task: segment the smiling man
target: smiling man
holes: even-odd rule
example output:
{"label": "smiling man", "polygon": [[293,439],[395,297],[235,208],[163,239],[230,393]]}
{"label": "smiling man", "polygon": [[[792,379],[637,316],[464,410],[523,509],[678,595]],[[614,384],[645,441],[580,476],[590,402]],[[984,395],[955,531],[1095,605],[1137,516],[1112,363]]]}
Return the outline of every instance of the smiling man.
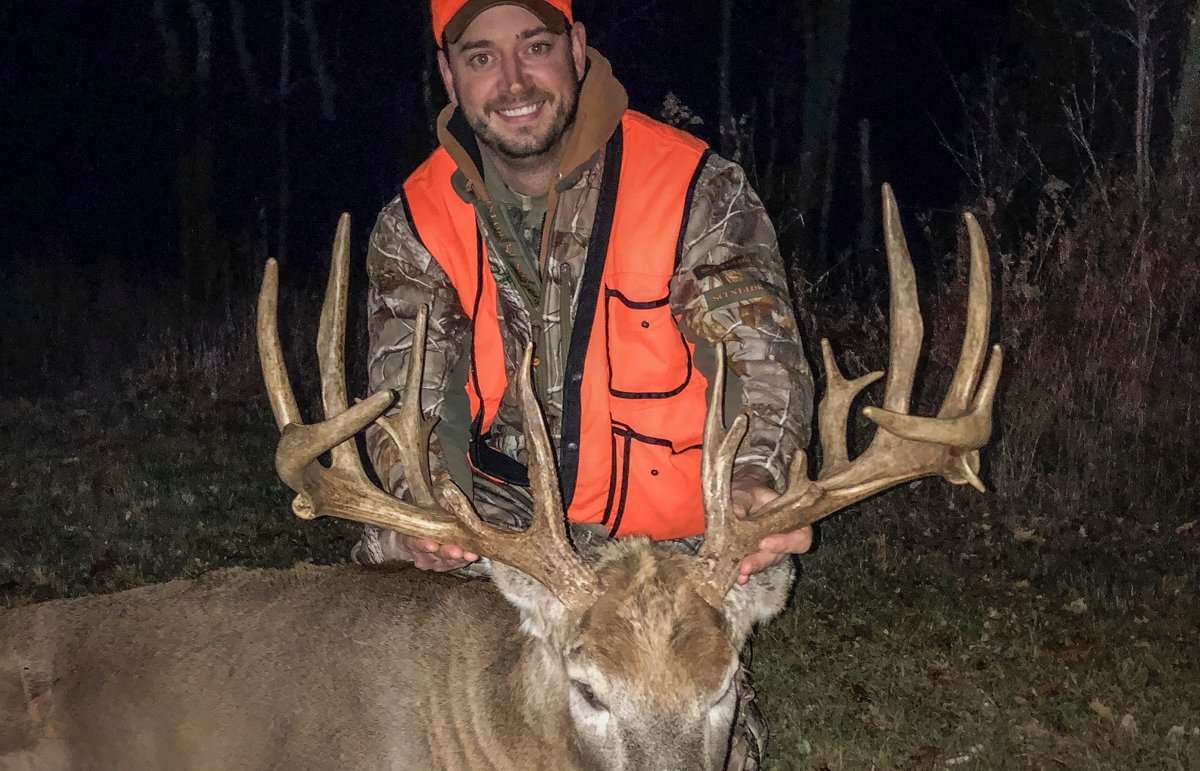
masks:
{"label": "smiling man", "polygon": [[[519,528],[527,523],[530,510],[520,409],[510,388],[527,344],[534,345],[534,378],[556,451],[567,518],[614,536],[643,535],[658,539],[696,539],[704,530],[699,453],[708,383],[715,374],[716,343],[724,342],[731,377],[728,411],[746,411],[751,421],[734,470],[733,500],[743,514],[774,498],[784,485],[788,460],[808,443],[813,395],[773,228],[739,166],[710,152],[702,141],[627,108],[627,95],[602,55],[588,47],[585,26],[574,18],[570,0],[433,0],[431,7],[439,70],[451,103],[438,119],[438,149],[405,181],[402,193],[379,215],[368,249],[371,389],[400,388],[407,371],[418,309],[431,306],[422,404],[441,418],[431,445],[433,470],[446,469],[487,521]],[[439,544],[368,528],[354,554],[361,563],[408,560],[425,569],[456,570],[478,558],[453,544]],[[811,545],[811,528],[769,537],[741,565],[742,579]],[[403,470],[385,432],[368,432],[368,449],[381,479],[399,496],[406,492]],[[752,768],[755,753],[743,729],[730,768]]]}

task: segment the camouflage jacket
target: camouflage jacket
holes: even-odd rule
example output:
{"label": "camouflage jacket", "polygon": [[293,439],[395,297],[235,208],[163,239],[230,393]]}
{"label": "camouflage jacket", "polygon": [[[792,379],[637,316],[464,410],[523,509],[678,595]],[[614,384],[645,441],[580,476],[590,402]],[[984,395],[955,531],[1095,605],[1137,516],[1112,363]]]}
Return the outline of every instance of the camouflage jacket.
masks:
{"label": "camouflage jacket", "polygon": [[[701,169],[687,216],[682,259],[671,282],[670,305],[684,335],[697,346],[696,364],[712,381],[715,344],[724,340],[731,371],[731,406],[750,414],[749,432],[738,457],[735,476],[750,477],[782,489],[789,458],[808,443],[814,387],[800,341],[774,231],[762,205],[739,166],[711,153]],[[499,293],[498,308],[510,384],[527,342],[535,341],[538,388],[552,437],[559,436],[563,374],[579,285],[599,195],[605,145],[627,106],[626,96],[603,57],[589,49],[589,69],[581,90],[578,117],[567,137],[558,184],[550,191],[538,262],[542,274],[529,276],[529,262],[518,258],[478,167],[464,147],[463,121],[448,107],[439,120],[438,137],[459,166],[452,182],[457,192],[475,207]],[[372,390],[401,387],[407,369],[416,313],[423,303],[431,306],[422,399],[424,408],[442,417],[432,444],[434,468],[447,467],[455,481],[468,492],[478,487],[465,460],[471,418],[464,389],[471,325],[444,270],[418,240],[399,196],[382,210],[371,235],[368,256],[369,383]],[[511,388],[490,433],[494,448],[523,461],[520,409]],[[390,441],[382,431],[368,431],[368,450],[381,479],[396,495],[405,493],[403,475]],[[528,307],[531,294],[541,298],[541,307]]]}

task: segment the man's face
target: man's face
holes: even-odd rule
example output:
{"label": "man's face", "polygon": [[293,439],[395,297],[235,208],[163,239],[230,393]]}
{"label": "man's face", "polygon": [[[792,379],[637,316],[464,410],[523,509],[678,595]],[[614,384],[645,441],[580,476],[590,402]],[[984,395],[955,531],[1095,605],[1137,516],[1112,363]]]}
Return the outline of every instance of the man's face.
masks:
{"label": "man's face", "polygon": [[450,44],[438,55],[440,71],[451,101],[458,106],[481,142],[508,160],[535,159],[553,149],[573,120],[586,58],[586,40],[583,26],[577,22],[566,34],[552,34],[531,12],[517,5],[499,5],[478,14],[456,43]]}

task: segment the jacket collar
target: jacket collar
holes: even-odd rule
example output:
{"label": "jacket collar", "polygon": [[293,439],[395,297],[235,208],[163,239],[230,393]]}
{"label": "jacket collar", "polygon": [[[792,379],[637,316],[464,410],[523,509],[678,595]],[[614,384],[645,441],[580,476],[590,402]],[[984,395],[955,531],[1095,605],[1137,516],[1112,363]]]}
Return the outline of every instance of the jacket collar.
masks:
{"label": "jacket collar", "polygon": [[[575,181],[583,170],[591,165],[617,127],[628,105],[627,92],[613,75],[610,63],[594,49],[587,48],[587,68],[580,92],[575,120],[568,129],[559,168],[557,189],[561,190]],[[437,120],[437,134],[440,144],[448,152],[458,168],[451,183],[461,196],[465,191],[477,197],[487,197],[482,175],[482,159],[475,135],[462,113],[452,104],[444,108]]]}

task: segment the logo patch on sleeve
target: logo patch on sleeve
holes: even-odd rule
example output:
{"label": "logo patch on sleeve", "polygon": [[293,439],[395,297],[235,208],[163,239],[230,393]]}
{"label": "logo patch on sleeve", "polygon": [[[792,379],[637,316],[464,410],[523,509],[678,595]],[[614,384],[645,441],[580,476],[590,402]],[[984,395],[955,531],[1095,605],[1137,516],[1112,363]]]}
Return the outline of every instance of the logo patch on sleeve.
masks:
{"label": "logo patch on sleeve", "polygon": [[707,310],[711,311],[731,305],[739,305],[751,303],[769,297],[770,291],[765,283],[756,279],[751,279],[730,283],[722,284],[704,293],[703,297]]}

